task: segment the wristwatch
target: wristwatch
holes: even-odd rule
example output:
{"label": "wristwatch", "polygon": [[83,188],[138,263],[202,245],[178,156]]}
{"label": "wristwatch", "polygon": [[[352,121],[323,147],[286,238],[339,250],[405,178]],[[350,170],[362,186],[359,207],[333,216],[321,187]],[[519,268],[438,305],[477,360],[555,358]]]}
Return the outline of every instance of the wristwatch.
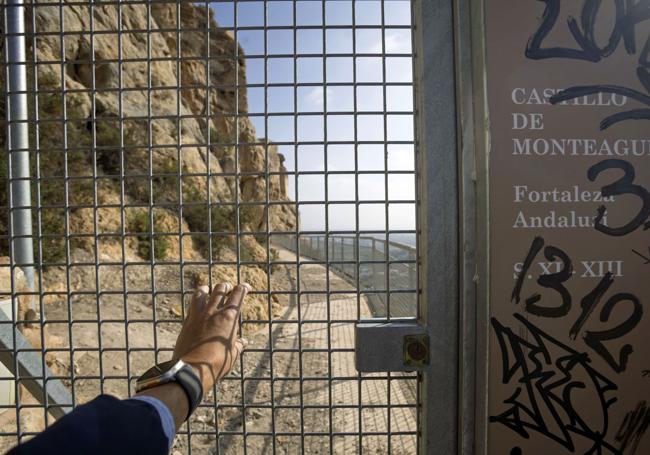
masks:
{"label": "wristwatch", "polygon": [[191,366],[180,360],[171,360],[154,366],[137,379],[136,386],[136,392],[141,392],[166,383],[175,382],[179,384],[183,389],[188,397],[189,409],[187,420],[201,402],[203,397],[203,388],[200,379]]}

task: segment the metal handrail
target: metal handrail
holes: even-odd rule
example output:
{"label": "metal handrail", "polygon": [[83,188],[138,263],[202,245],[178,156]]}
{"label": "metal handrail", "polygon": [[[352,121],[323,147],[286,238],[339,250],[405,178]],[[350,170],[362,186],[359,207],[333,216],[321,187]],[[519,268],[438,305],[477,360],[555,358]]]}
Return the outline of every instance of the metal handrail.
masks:
{"label": "metal handrail", "polygon": [[272,242],[300,256],[323,262],[354,285],[358,282],[359,292],[367,299],[373,318],[417,317],[417,278],[416,249],[394,241],[368,236],[322,235],[299,235],[299,242],[296,241],[296,235],[273,236]]}

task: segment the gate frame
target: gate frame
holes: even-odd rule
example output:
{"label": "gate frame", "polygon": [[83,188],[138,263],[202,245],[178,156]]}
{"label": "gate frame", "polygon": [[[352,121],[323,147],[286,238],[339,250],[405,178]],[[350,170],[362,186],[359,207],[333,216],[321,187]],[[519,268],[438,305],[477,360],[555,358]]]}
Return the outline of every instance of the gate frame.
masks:
{"label": "gate frame", "polygon": [[489,135],[485,83],[484,0],[414,0],[413,5],[415,63],[417,172],[420,267],[422,318],[429,330],[431,362],[423,377],[420,412],[420,453],[425,454],[485,454],[487,437],[487,379],[488,357],[487,319],[489,312],[489,272],[488,163]]}
{"label": "gate frame", "polygon": [[458,447],[458,428],[459,332],[458,328],[459,314],[459,210],[458,199],[459,181],[458,177],[456,91],[454,64],[454,50],[453,3],[449,0],[414,1],[413,14],[415,59],[416,142],[418,172],[417,176],[418,202],[419,250],[421,254],[420,275],[422,309],[421,314],[429,332],[430,344],[430,362],[423,375],[420,439],[420,453],[456,454]]}

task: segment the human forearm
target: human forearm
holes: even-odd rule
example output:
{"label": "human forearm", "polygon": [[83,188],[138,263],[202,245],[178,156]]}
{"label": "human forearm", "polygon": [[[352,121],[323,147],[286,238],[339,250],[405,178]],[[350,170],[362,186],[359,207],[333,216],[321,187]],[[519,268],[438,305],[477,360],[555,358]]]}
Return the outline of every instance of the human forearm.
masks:
{"label": "human forearm", "polygon": [[168,408],[174,420],[176,431],[180,427],[187,417],[189,410],[189,401],[187,395],[181,386],[173,381],[150,389],[139,392],[136,396],[150,396],[159,400]]}

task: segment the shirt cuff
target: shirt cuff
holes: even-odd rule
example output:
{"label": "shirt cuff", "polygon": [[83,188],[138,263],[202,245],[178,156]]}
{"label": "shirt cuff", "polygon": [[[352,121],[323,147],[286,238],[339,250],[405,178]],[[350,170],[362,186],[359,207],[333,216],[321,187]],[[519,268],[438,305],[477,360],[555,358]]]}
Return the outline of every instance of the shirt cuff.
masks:
{"label": "shirt cuff", "polygon": [[140,395],[130,398],[130,400],[138,400],[149,404],[158,412],[164,433],[167,438],[169,447],[171,449],[175,435],[176,430],[174,420],[170,411],[164,403],[158,399],[147,395]]}

